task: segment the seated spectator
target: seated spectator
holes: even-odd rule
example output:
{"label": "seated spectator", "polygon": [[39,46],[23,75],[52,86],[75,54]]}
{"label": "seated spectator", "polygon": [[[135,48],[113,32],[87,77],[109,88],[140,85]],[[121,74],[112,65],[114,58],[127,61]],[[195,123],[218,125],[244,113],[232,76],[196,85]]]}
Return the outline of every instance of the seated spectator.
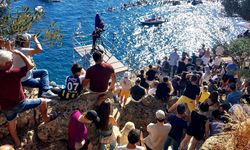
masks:
{"label": "seated spectator", "polygon": [[99,138],[100,145],[100,149],[98,150],[105,150],[105,145],[109,145],[111,147],[108,149],[113,150],[114,150],[117,144],[117,138],[114,132],[114,126],[118,125],[117,124],[116,121],[111,114],[112,110],[111,105],[111,103],[108,99],[101,104],[97,110],[98,115],[100,119],[100,121],[97,126],[97,127],[99,131],[100,140]]}
{"label": "seated spectator", "polygon": [[2,145],[1,147],[0,145],[0,150],[15,150],[13,146],[11,145]]}
{"label": "seated spectator", "polygon": [[151,85],[151,86],[148,91],[148,94],[154,96],[156,95],[157,85],[158,87],[159,81],[154,81]]}
{"label": "seated spectator", "polygon": [[221,114],[221,120],[225,123],[227,123],[231,121],[231,120],[230,116],[228,112],[230,108],[230,105],[225,103],[221,104],[220,104],[218,111],[219,110]]}
{"label": "seated spectator", "polygon": [[[40,111],[44,122],[46,123],[53,119],[53,116],[51,116],[47,115],[47,103],[46,99],[41,98],[33,99],[26,99],[24,94],[23,89],[21,82],[21,78],[22,78],[26,75],[28,71],[34,68],[34,65],[29,58],[27,58],[24,54],[19,51],[15,50],[11,50],[11,53],[10,51],[0,50],[0,86],[0,100],[0,109],[1,111],[5,116],[8,122],[8,128],[11,136],[15,143],[17,147],[21,146],[21,143],[19,138],[18,137],[16,129],[16,118],[18,114],[27,110],[33,108],[40,106]],[[13,54],[19,55],[24,62],[25,66],[21,68],[18,68],[12,67],[13,63]]]}
{"label": "seated spectator", "polygon": [[235,83],[231,83],[229,86],[229,89],[230,93],[228,94],[225,102],[231,104],[231,105],[238,104],[240,103],[241,95],[242,95],[240,91],[236,90],[236,85]]}
{"label": "seated spectator", "polygon": [[120,96],[120,102],[121,106],[125,107],[127,100],[127,99],[130,95],[130,90],[132,86],[132,84],[130,78],[130,72],[125,72],[123,77],[120,82],[121,88],[122,86]]}
{"label": "seated spectator", "polygon": [[171,94],[173,90],[171,82],[170,82],[168,77],[164,77],[163,80],[163,82],[158,84],[156,91],[156,97],[160,100],[167,103]]}
{"label": "seated spectator", "polygon": [[130,93],[131,97],[136,101],[138,101],[146,95],[146,91],[141,85],[140,87],[140,82],[141,82],[140,78],[137,78],[135,82],[135,85],[131,88]]}
{"label": "seated spectator", "polygon": [[[29,70],[26,75],[22,78],[22,85],[25,86],[35,88],[39,88],[38,98],[39,97],[43,97],[50,98],[58,96],[50,90],[49,83],[49,75],[47,70],[45,69],[31,69],[33,70]],[[24,54],[25,54],[30,60],[32,56],[41,52],[42,52],[42,47],[35,34],[34,36],[33,34],[32,38],[35,44],[35,48],[30,48],[30,39],[29,41],[31,35],[27,34],[23,34],[25,35],[18,35],[16,38],[15,44],[18,50]],[[25,66],[25,64],[21,57],[17,55],[14,55],[13,66],[16,67],[20,68]]]}
{"label": "seated spectator", "polygon": [[156,124],[152,123],[151,123],[147,126],[147,130],[149,134],[146,138],[145,136],[144,142],[147,149],[148,150],[162,150],[164,146],[164,144],[166,140],[171,129],[171,125],[169,123],[165,124],[164,121],[166,118],[164,111],[160,110],[159,109],[156,113],[157,124],[156,122]]}
{"label": "seated spectator", "polygon": [[183,136],[184,131],[187,129],[187,121],[184,120],[186,108],[185,109],[185,105],[181,104],[178,104],[177,109],[177,114],[170,115],[168,118],[169,123],[170,123],[172,128],[171,129],[168,135],[168,137],[166,141],[164,146],[164,150],[168,150],[168,147],[171,146],[173,150],[178,150],[180,144]]}
{"label": "seated spectator", "polygon": [[74,99],[78,97],[82,90],[82,82],[85,76],[85,71],[81,66],[80,64],[73,64],[72,68],[71,69],[73,75],[66,78],[66,88],[59,92],[59,96],[63,99]]}
{"label": "seated spectator", "polygon": [[136,76],[138,77],[142,80],[141,81],[140,85],[143,87],[147,90],[149,89],[149,85],[146,81],[146,78],[144,76],[144,70],[140,70],[140,74]]}
{"label": "seated spectator", "polygon": [[[89,101],[93,103],[95,103],[96,100],[98,96],[104,93],[107,93],[107,90],[112,91],[113,91],[115,87],[116,77],[114,69],[110,64],[104,63],[103,59],[103,55],[102,52],[98,51],[95,51],[93,54],[93,58],[95,62],[95,65],[92,66],[87,69],[85,78],[83,81],[83,87],[89,87],[90,93],[91,94],[87,96]],[[109,81],[111,77],[111,83],[109,87]]]}
{"label": "seated spectator", "polygon": [[199,141],[201,141],[205,136],[205,140],[208,136],[209,130],[209,124],[208,120],[206,116],[206,112],[208,111],[209,107],[207,103],[201,103],[199,107],[199,111],[198,112],[194,111],[191,112],[191,121],[187,129],[187,133],[186,133],[185,137],[181,143],[180,148],[178,149],[183,150],[188,146],[191,138],[193,137],[191,144],[189,148],[189,149],[193,150],[197,148],[196,147]]}
{"label": "seated spectator", "polygon": [[100,119],[97,115],[97,114],[94,110],[90,110],[83,114],[80,113],[80,111],[75,111],[71,114],[70,119],[68,125],[68,145],[70,150],[79,150],[79,149],[83,150],[87,150],[88,148],[89,141],[88,140],[88,130],[86,126],[87,125],[92,123],[92,122],[96,124],[100,121]]}
{"label": "seated spectator", "polygon": [[127,145],[129,143],[128,139],[128,135],[131,130],[135,129],[135,126],[133,122],[127,122],[124,126],[122,130],[121,130],[120,145]]}
{"label": "seated spectator", "polygon": [[210,136],[214,136],[216,134],[220,133],[223,129],[225,125],[221,120],[221,114],[219,110],[215,110],[212,112],[213,120],[210,124]]}
{"label": "seated spectator", "polygon": [[154,68],[153,70],[153,66],[151,65],[149,65],[149,69],[146,73],[146,80],[150,86],[151,84],[157,77],[157,72]]}
{"label": "seated spectator", "polygon": [[115,149],[118,150],[145,150],[145,148],[141,146],[139,146],[136,144],[140,142],[140,131],[136,129],[132,129],[129,133],[127,137],[129,143],[126,145],[119,146]]}
{"label": "seated spectator", "polygon": [[209,98],[210,94],[210,92],[208,92],[208,86],[203,86],[202,89],[201,93],[200,91],[199,102],[201,103],[205,101],[205,100]]}

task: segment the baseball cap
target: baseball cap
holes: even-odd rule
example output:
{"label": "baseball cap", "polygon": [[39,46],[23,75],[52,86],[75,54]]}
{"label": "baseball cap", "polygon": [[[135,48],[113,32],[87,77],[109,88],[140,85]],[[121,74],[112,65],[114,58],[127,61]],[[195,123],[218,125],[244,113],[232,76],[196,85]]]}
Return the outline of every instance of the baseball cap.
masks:
{"label": "baseball cap", "polygon": [[87,112],[85,116],[88,120],[95,122],[100,122],[100,119],[97,114],[96,111],[92,110],[91,110],[87,111]]}
{"label": "baseball cap", "polygon": [[157,110],[156,113],[156,118],[160,120],[162,120],[166,118],[165,113],[165,112],[161,110]]}

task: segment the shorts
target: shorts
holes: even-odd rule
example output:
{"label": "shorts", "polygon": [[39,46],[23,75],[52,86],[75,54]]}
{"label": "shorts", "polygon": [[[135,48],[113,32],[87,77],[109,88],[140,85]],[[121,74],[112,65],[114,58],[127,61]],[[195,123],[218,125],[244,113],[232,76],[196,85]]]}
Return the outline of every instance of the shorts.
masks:
{"label": "shorts", "polygon": [[120,95],[121,97],[124,96],[125,98],[126,100],[130,95],[130,91],[122,90],[121,91]]}
{"label": "shorts", "polygon": [[196,140],[201,141],[203,139],[205,132],[200,130],[200,131],[196,129],[193,129],[193,127],[188,127],[187,132],[186,132],[189,136],[193,136]]}
{"label": "shorts", "polygon": [[38,98],[36,99],[26,99],[22,102],[18,104],[13,108],[10,110],[2,110],[2,111],[4,114],[7,120],[7,121],[11,121],[15,119],[16,118],[18,113],[21,113],[25,111],[30,109],[35,108],[41,104],[42,102],[42,100]]}
{"label": "shorts", "polygon": [[195,100],[189,98],[185,96],[181,96],[176,103],[178,104],[182,103],[186,104],[190,112],[193,112],[191,111],[195,110]]}

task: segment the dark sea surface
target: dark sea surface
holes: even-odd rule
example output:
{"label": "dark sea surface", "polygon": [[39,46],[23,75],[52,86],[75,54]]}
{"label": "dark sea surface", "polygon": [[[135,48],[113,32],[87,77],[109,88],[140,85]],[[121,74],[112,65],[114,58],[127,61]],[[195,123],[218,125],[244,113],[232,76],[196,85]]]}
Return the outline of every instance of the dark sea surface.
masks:
{"label": "dark sea surface", "polygon": [[[51,21],[55,21],[57,25],[61,30],[64,35],[63,40],[63,46],[50,48],[49,46],[43,45],[44,51],[34,57],[38,68],[44,68],[49,70],[50,75],[50,79],[60,84],[63,84],[66,76],[71,74],[70,69],[73,62],[84,63],[73,51],[73,40],[76,31],[91,34],[94,28],[94,18],[96,13],[99,13],[104,21],[106,30],[103,35],[105,38],[113,43],[115,48],[110,51],[125,64],[132,68],[136,69],[149,64],[154,64],[158,60],[169,54],[173,48],[178,48],[180,53],[184,51],[189,53],[196,52],[203,42],[210,48],[219,42],[228,42],[233,39],[244,30],[236,25],[242,18],[236,18],[226,17],[223,11],[223,8],[220,3],[213,3],[205,1],[202,5],[193,6],[182,1],[181,5],[173,6],[170,4],[163,4],[162,1],[150,0],[150,4],[130,7],[126,9],[122,9],[122,4],[130,2],[135,3],[135,1],[123,0],[63,0],[60,2],[52,2],[41,0],[21,0],[12,4],[11,7],[15,9],[23,5],[31,7],[33,9],[37,6],[42,6],[45,12],[45,15],[41,22],[35,24],[30,32],[33,33],[39,30],[42,30],[49,26]],[[154,14],[168,21],[161,25],[148,27],[140,25],[140,21]],[[110,7],[112,11],[107,10]]]}

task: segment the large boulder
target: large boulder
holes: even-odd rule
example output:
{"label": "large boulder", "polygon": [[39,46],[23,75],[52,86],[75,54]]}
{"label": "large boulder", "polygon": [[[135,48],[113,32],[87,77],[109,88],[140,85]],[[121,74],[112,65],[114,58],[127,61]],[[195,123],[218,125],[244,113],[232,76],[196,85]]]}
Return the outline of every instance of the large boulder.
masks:
{"label": "large boulder", "polygon": [[151,96],[147,96],[144,98],[139,102],[130,101],[130,103],[126,105],[126,107],[125,108],[121,110],[119,119],[118,120],[119,126],[122,127],[124,126],[126,122],[130,121],[134,123],[137,129],[142,129],[144,134],[147,134],[146,129],[147,125],[152,122],[156,122],[155,116],[155,112],[159,109],[165,110],[164,109],[164,103],[163,103]]}

